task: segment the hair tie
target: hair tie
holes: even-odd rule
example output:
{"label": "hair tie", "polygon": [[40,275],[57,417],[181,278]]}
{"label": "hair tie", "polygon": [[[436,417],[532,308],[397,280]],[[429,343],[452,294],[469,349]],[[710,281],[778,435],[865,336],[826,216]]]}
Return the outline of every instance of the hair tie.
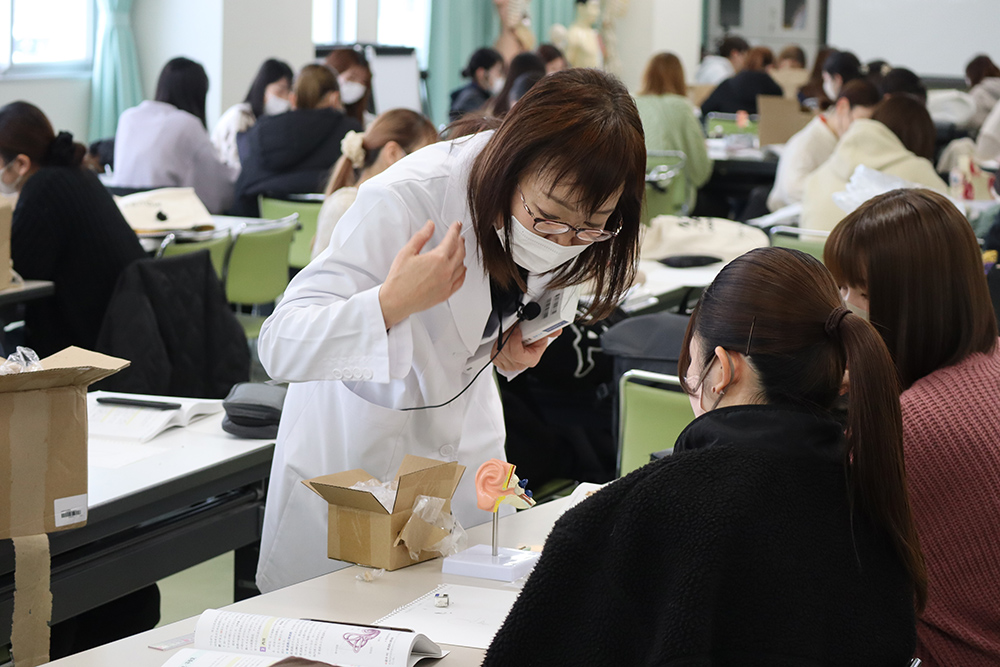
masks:
{"label": "hair tie", "polygon": [[364,167],[366,153],[363,145],[364,135],[353,130],[347,132],[341,142],[341,151],[351,162],[354,169],[360,169]]}
{"label": "hair tie", "polygon": [[68,132],[61,131],[52,141],[45,155],[44,160],[45,164],[56,166],[70,166],[73,164],[75,155],[75,147],[72,134]]}
{"label": "hair tie", "polygon": [[849,309],[844,307],[838,307],[831,312],[826,321],[825,326],[825,331],[828,336],[833,337],[837,337],[839,333],[839,328],[841,323],[846,316],[852,312]]}

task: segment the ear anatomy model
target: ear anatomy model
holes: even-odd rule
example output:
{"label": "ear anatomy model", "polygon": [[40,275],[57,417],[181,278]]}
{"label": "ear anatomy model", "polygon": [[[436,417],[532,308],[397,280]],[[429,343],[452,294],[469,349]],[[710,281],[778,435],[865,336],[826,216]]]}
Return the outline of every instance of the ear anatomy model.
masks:
{"label": "ear anatomy model", "polygon": [[496,459],[490,459],[480,466],[477,472],[475,481],[477,496],[477,505],[480,509],[497,513],[501,504],[511,505],[518,509],[526,509],[535,505],[531,491],[527,489],[528,479],[520,479],[514,474],[516,465]]}

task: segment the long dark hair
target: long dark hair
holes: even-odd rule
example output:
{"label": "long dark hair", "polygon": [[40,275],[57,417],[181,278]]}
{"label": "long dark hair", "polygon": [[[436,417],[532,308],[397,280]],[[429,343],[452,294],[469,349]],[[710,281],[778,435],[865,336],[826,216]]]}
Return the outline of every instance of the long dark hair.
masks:
{"label": "long dark hair", "polygon": [[542,76],[546,75],[545,64],[541,57],[533,52],[523,52],[514,57],[508,67],[504,87],[494,96],[491,111],[492,115],[502,118],[507,114],[511,107],[509,98],[511,90],[517,78],[526,73],[535,72]]}
{"label": "long dark hair", "polygon": [[203,66],[187,58],[179,57],[168,61],[161,71],[156,88],[155,100],[170,104],[197,117],[203,125],[207,127],[205,107],[209,82]]}
{"label": "long dark hair", "polygon": [[0,155],[6,165],[23,153],[29,158],[33,166],[48,166],[79,167],[86,152],[85,146],[73,142],[72,135],[66,132],[55,133],[49,120],[41,110],[28,102],[15,101],[0,108]]}
{"label": "long dark hair", "polygon": [[844,462],[849,474],[851,498],[887,533],[913,582],[917,610],[924,609],[928,581],[907,494],[902,441],[902,418],[895,370],[889,351],[872,325],[844,308],[836,281],[817,259],[796,250],[774,247],[753,250],[729,263],[704,292],[690,320],[679,362],[679,376],[686,377],[690,364],[690,342],[697,335],[706,358],[699,360],[706,368],[717,345],[733,353],[744,354],[756,370],[766,402],[829,412],[837,399],[846,367],[851,369],[846,452]]}
{"label": "long dark hair", "polygon": [[265,101],[265,90],[269,84],[283,80],[287,80],[290,88],[295,75],[289,65],[282,61],[275,59],[267,59],[260,67],[244,101],[250,104],[254,117],[259,118],[264,115]]}
{"label": "long dark hair", "polygon": [[[593,299],[586,316],[595,320],[610,315],[633,281],[638,250],[639,220],[644,195],[646,154],[642,126],[633,99],[623,84],[611,75],[592,69],[571,69],[546,76],[517,103],[473,163],[469,179],[468,196],[473,224],[487,274],[501,286],[526,288],[511,255],[511,206],[520,177],[532,172],[551,175],[554,183],[573,184],[579,193],[579,204],[592,213],[611,197],[622,192],[609,222],[609,229],[618,221],[620,231],[614,239],[594,244],[573,261],[556,270],[551,286],[557,288],[589,282],[593,285]],[[494,229],[501,222],[508,240],[504,249]]]}

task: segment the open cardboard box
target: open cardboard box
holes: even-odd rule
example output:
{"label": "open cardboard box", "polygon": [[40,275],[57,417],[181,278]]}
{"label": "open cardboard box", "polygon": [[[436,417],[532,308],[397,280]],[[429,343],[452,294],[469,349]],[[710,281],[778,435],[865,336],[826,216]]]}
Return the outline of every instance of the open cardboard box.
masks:
{"label": "open cardboard box", "polygon": [[416,496],[423,495],[446,499],[445,511],[450,511],[450,501],[466,468],[454,462],[446,462],[409,455],[404,459],[395,478],[397,482],[397,493],[392,511],[388,511],[371,492],[348,488],[357,483],[376,479],[366,471],[358,469],[328,475],[304,481],[305,485],[328,502],[328,558],[351,562],[366,566],[394,570],[436,557],[438,553],[421,551],[416,560],[412,560],[406,545],[397,543],[397,538],[411,516]]}
{"label": "open cardboard box", "polygon": [[86,524],[88,501],[87,439],[88,435],[86,394],[87,386],[128,366],[128,361],[74,347],[70,347],[40,361],[44,369],[11,375],[0,375],[0,449],[0,459],[4,464],[4,481],[10,491],[0,499],[0,539],[37,535],[78,527]]}

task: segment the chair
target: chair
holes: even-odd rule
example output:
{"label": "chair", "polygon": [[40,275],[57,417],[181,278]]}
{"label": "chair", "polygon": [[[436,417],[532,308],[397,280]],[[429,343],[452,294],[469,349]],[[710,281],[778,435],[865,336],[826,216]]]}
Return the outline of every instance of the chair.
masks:
{"label": "chair", "polygon": [[289,253],[289,265],[295,269],[300,269],[306,266],[311,258],[311,246],[317,231],[319,212],[323,202],[299,200],[295,201],[269,198],[261,195],[259,199],[260,214],[263,219],[281,219],[297,213],[300,227],[293,237]]}
{"label": "chair", "polygon": [[639,370],[629,370],[619,380],[619,400],[620,410],[618,476],[623,476],[649,462],[652,453],[666,449],[671,449],[678,436],[694,417],[687,394],[680,390],[679,377]]}
{"label": "chair", "polygon": [[778,226],[770,227],[768,231],[771,247],[785,247],[799,250],[816,258],[822,262],[825,244],[830,232],[826,231],[784,226]]}
{"label": "chair", "polygon": [[651,219],[660,215],[687,215],[691,209],[695,192],[683,171],[686,164],[686,155],[681,151],[671,150],[647,151],[646,198],[642,221],[646,225]]}
{"label": "chair", "polygon": [[154,258],[170,257],[201,250],[208,250],[216,273],[221,281],[223,275],[226,255],[230,247],[232,238],[229,231],[222,231],[205,240],[185,242],[179,242],[176,233],[169,233],[161,243]]}
{"label": "chair", "polygon": [[289,251],[294,233],[298,227],[298,216],[294,213],[275,222],[274,226],[268,226],[258,231],[247,231],[247,225],[240,225],[236,230],[225,261],[223,280],[227,299],[231,304],[254,305],[252,314],[236,313],[248,338],[257,338],[265,317],[259,314],[257,306],[274,302],[283,292],[288,283]]}

